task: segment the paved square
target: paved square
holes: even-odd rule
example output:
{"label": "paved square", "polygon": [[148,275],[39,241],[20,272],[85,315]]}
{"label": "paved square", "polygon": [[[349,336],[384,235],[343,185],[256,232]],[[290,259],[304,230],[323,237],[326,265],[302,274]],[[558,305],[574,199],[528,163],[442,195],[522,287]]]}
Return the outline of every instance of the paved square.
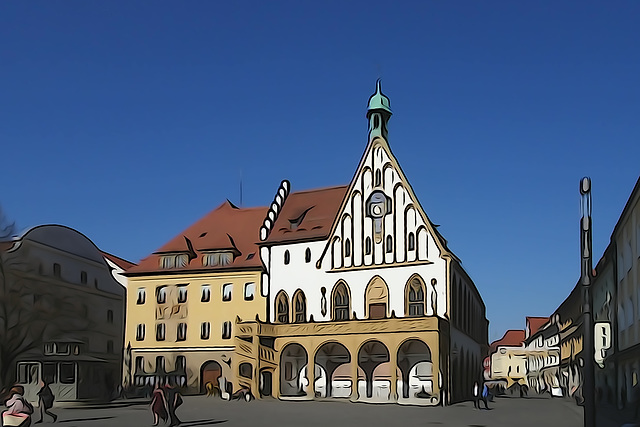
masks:
{"label": "paved square", "polygon": [[[296,402],[272,400],[226,402],[219,399],[202,396],[185,397],[185,403],[177,411],[184,427],[221,425],[226,427],[239,426],[315,426],[319,427],[358,426],[451,426],[478,427],[482,426],[509,427],[515,426],[576,427],[582,426],[582,409],[569,400],[541,397],[531,397],[523,399],[510,397],[501,397],[490,403],[491,410],[476,410],[470,401],[448,407],[425,407],[403,406],[395,404],[379,405],[352,403],[345,401],[306,401]],[[152,425],[152,416],[147,402],[138,400],[124,401],[104,406],[73,406],[60,403],[53,411],[60,416],[58,423],[65,427],[96,426],[134,426],[139,427]]]}

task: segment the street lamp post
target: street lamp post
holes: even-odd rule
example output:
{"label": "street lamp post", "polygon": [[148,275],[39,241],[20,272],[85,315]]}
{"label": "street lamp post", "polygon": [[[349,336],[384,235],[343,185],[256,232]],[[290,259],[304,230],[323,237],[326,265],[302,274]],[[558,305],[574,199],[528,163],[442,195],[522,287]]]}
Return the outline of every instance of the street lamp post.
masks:
{"label": "street lamp post", "polygon": [[580,182],[581,204],[581,233],[581,277],[583,320],[583,368],[584,376],[582,388],[584,403],[584,427],[595,427],[595,391],[594,368],[594,329],[592,313],[592,300],[591,289],[592,267],[592,234],[591,211],[591,179],[585,176]]}

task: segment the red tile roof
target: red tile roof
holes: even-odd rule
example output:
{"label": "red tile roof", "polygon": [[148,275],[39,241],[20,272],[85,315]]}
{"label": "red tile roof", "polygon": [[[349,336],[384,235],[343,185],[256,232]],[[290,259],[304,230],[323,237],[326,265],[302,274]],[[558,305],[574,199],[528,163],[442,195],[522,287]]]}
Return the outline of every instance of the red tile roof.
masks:
{"label": "red tile roof", "polygon": [[[267,207],[247,208],[238,208],[226,201],[164,245],[151,255],[141,260],[139,265],[127,270],[126,274],[154,273],[199,270],[226,270],[240,268],[262,268],[257,243],[259,239],[259,229],[267,213]],[[197,256],[184,267],[167,269],[160,269],[160,254],[175,253],[190,253],[189,242]],[[230,265],[207,267],[203,266],[203,252],[228,250],[235,252],[234,261]]]}
{"label": "red tile roof", "polygon": [[549,317],[526,317],[526,322],[528,331],[528,337],[532,336],[533,335],[545,324],[549,321]]}
{"label": "red tile roof", "polygon": [[305,191],[295,192],[288,195],[271,231],[266,241],[268,243],[277,243],[313,239],[322,239],[327,238],[347,190],[348,186],[339,186]]}
{"label": "red tile roof", "polygon": [[100,251],[104,257],[108,259],[115,264],[124,270],[130,269],[134,266],[136,266],[136,264],[116,256],[103,251]]}
{"label": "red tile roof", "polygon": [[507,330],[504,335],[500,340],[495,341],[490,344],[490,351],[493,352],[500,346],[509,346],[514,347],[521,346],[525,340],[525,330]]}

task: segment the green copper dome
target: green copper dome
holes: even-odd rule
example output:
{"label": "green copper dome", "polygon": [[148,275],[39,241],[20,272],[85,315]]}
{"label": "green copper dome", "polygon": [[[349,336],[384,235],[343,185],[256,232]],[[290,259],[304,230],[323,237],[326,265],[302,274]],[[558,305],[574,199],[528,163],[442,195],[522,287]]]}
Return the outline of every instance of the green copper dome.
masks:
{"label": "green copper dome", "polygon": [[389,99],[381,92],[381,86],[380,79],[378,79],[376,85],[376,93],[371,96],[369,100],[368,109],[368,113],[374,110],[383,110],[392,115],[390,108],[390,103]]}

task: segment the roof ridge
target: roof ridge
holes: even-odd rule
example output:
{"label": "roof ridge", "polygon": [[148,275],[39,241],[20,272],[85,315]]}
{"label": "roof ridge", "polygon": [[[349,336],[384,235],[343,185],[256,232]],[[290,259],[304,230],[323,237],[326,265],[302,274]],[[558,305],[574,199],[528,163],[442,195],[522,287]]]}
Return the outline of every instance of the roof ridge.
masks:
{"label": "roof ridge", "polygon": [[344,188],[348,188],[348,184],[344,185],[340,185],[325,187],[314,188],[314,189],[303,190],[292,192],[289,194],[301,194],[313,192],[324,191],[338,189]]}

